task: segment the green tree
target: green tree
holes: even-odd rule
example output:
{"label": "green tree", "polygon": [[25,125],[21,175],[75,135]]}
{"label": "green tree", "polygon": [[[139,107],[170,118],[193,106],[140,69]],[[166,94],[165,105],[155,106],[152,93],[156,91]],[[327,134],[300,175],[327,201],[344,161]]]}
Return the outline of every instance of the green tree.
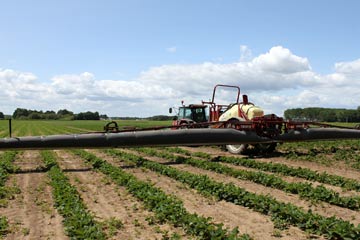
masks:
{"label": "green tree", "polygon": [[42,118],[40,114],[36,112],[32,112],[28,117],[28,119],[41,119]]}
{"label": "green tree", "polygon": [[108,116],[106,114],[102,114],[101,116],[100,114],[100,119],[108,119]]}
{"label": "green tree", "polygon": [[3,113],[4,112],[0,112],[0,119],[4,119],[5,117]]}
{"label": "green tree", "polygon": [[59,111],[58,109],[57,115],[74,115],[74,113],[73,112],[66,109],[60,109]]}
{"label": "green tree", "polygon": [[85,112],[81,112],[77,114],[76,113],[74,119],[77,120],[100,120],[100,116],[98,112],[92,112],[89,111]]}
{"label": "green tree", "polygon": [[23,118],[27,118],[29,114],[29,111],[26,109],[21,108],[17,108],[14,112],[13,114],[13,118],[16,119]]}

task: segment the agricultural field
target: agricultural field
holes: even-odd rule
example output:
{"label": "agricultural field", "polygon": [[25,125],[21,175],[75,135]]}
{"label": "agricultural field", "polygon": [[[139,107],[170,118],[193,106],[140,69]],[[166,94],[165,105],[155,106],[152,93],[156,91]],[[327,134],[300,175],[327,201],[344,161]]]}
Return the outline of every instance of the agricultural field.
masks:
{"label": "agricultural field", "polygon": [[[232,155],[223,151],[220,146],[208,147],[178,147],[156,148],[52,150],[42,151],[0,151],[0,236],[4,239],[360,239],[360,141],[356,140],[346,141],[293,143],[279,145],[276,152],[267,156],[252,156]],[[94,131],[101,131],[106,122],[102,121],[13,121],[13,136],[40,135]],[[172,124],[169,122],[119,121],[119,126],[147,127]],[[0,121],[0,137],[8,137],[7,121]]]}

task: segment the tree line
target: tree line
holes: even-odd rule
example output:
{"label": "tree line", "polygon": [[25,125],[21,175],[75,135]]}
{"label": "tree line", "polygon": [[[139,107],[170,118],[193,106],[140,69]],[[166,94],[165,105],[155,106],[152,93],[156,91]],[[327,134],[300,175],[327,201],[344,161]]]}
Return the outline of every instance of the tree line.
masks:
{"label": "tree line", "polygon": [[301,108],[289,109],[285,110],[284,115],[286,119],[309,121],[333,122],[360,122],[360,106],[356,109],[345,109],[325,108],[313,107],[305,108]]}
{"label": "tree line", "polygon": [[109,118],[105,115],[101,115],[97,112],[91,112],[89,111],[85,112],[81,112],[76,114],[71,111],[64,109],[59,110],[56,112],[51,110],[45,111],[32,110],[21,108],[17,108],[12,115],[13,120],[14,119],[23,120],[35,120],[39,119],[44,120],[96,120],[105,119]]}
{"label": "tree line", "polygon": [[[100,114],[97,112],[93,112],[89,111],[85,112],[81,112],[76,114],[73,112],[66,109],[61,109],[56,112],[52,110],[42,111],[25,109],[23,108],[17,108],[12,115],[5,115],[0,111],[0,119],[11,118],[21,120],[97,120],[104,119],[106,120],[110,118],[105,114]],[[159,115],[154,116],[145,118],[135,117],[112,117],[111,120],[142,120],[163,121],[168,121],[173,119],[173,116]]]}

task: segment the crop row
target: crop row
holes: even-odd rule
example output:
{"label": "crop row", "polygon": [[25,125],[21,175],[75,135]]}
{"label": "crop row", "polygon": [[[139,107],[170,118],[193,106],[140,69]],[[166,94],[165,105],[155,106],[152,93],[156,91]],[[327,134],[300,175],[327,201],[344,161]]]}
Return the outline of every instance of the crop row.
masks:
{"label": "crop row", "polygon": [[5,184],[6,180],[7,180],[10,173],[14,173],[17,169],[13,164],[13,162],[18,152],[14,151],[7,151],[0,155],[0,185],[2,188]]}
{"label": "crop row", "polygon": [[[7,204],[7,199],[12,198],[12,197],[15,193],[19,193],[19,189],[15,187],[5,186],[5,184],[10,174],[15,172],[17,168],[13,165],[13,162],[17,154],[17,152],[13,151],[7,151],[0,155],[0,207],[5,207]],[[0,237],[5,235],[7,234],[9,230],[8,229],[9,227],[7,218],[4,216],[0,216]]]}
{"label": "crop row", "polygon": [[137,198],[142,201],[146,207],[155,213],[155,215],[160,222],[170,221],[174,226],[181,227],[189,234],[196,236],[202,239],[250,239],[247,234],[238,236],[238,231],[236,228],[230,232],[226,229],[224,229],[222,224],[216,224],[212,223],[210,218],[205,218],[188,212],[185,208],[180,200],[174,196],[166,195],[163,191],[149,183],[139,180],[132,175],[125,172],[120,168],[116,167],[88,152],[81,150],[74,150],[73,153],[81,157],[92,164],[94,168],[98,169],[103,173],[107,175],[116,183],[127,188],[127,190]]}
{"label": "crop row", "polygon": [[194,153],[181,148],[166,148],[166,150],[171,152],[183,154],[189,156],[199,157],[208,159],[214,161],[224,162],[232,164],[270,172],[281,174],[283,175],[297,177],[312,181],[316,181],[322,183],[340,187],[347,190],[354,190],[360,192],[360,182],[353,179],[346,178],[341,176],[329,174],[325,172],[320,173],[307,168],[297,167],[292,167],[285,164],[263,162],[257,161],[253,159],[245,158],[223,156],[219,156],[215,158],[208,154],[200,152]]}
{"label": "crop row", "polygon": [[261,172],[257,172],[231,168],[216,162],[212,162],[188,157],[177,156],[166,152],[158,151],[154,149],[146,148],[139,148],[134,150],[136,150],[146,154],[163,158],[180,163],[185,163],[199,168],[216,172],[240,179],[247,180],[269,187],[275,188],[289,193],[296,194],[304,198],[323,201],[328,203],[355,210],[360,209],[360,197],[356,196],[352,197],[341,197],[339,193],[321,186],[314,187],[309,183],[296,182],[292,183],[287,182],[280,178],[274,175]]}
{"label": "crop row", "polygon": [[359,140],[337,140],[335,141],[325,141],[303,142],[299,142],[285,143],[279,146],[279,148],[283,151],[295,151],[299,150],[308,151],[316,150],[317,152],[328,153],[333,153],[340,149],[347,149],[360,150],[359,144],[360,142]]}
{"label": "crop row", "polygon": [[213,195],[220,200],[224,200],[235,204],[244,206],[266,215],[270,215],[272,219],[277,227],[286,227],[290,225],[296,226],[303,230],[317,234],[322,234],[326,237],[332,239],[360,239],[360,226],[355,227],[352,223],[333,217],[325,217],[302,209],[292,204],[280,202],[273,197],[251,193],[242,188],[236,186],[232,184],[226,184],[212,180],[207,175],[198,175],[176,169],[175,168],[151,161],[133,154],[126,153],[122,151],[110,150],[106,150],[106,153],[124,160],[133,162],[134,163],[184,183],[195,189],[205,196]]}
{"label": "crop row", "polygon": [[303,160],[308,161],[316,162],[327,165],[329,164],[329,162],[339,161],[343,162],[349,166],[356,169],[360,169],[360,158],[358,152],[360,149],[360,140],[337,140],[339,141],[325,142],[287,143],[278,148],[282,151],[283,156],[289,159]]}
{"label": "crop row", "polygon": [[50,183],[53,189],[53,193],[55,205],[59,212],[64,217],[63,223],[65,227],[66,234],[73,239],[105,239],[106,237],[99,223],[95,221],[93,216],[88,211],[75,187],[70,184],[69,180],[62,171],[58,165],[54,153],[50,151],[42,151],[41,154],[46,169],[48,169],[48,175],[50,179]]}

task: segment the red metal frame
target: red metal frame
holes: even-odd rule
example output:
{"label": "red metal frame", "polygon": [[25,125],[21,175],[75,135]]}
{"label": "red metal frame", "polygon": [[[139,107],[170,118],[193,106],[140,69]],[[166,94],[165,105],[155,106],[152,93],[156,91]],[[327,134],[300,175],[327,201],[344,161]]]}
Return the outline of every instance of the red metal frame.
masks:
{"label": "red metal frame", "polygon": [[[225,111],[228,107],[228,105],[224,105],[218,104],[215,103],[215,99],[216,91],[218,87],[228,88],[232,88],[237,89],[237,93],[236,104],[239,106],[240,91],[240,87],[238,86],[228,85],[218,84],[214,86],[213,92],[212,99],[210,102],[204,101],[202,101],[202,104],[206,104],[209,105],[209,122],[215,122],[219,120],[221,113]],[[239,108],[239,114],[244,115],[245,117],[245,115],[241,109]],[[240,116],[238,117],[242,117],[244,116]],[[245,118],[246,120],[248,119],[246,118]]]}

